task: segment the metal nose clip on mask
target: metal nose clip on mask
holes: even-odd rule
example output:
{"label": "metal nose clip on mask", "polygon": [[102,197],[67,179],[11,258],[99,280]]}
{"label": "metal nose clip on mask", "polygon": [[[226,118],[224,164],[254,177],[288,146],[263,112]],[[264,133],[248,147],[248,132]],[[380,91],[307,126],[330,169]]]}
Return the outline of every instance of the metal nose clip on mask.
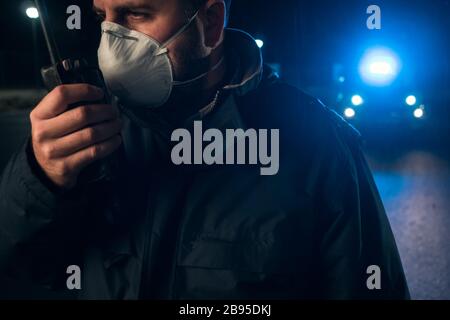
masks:
{"label": "metal nose clip on mask", "polygon": [[[198,11],[187,23],[165,42],[161,44],[150,36],[140,32],[126,28],[118,24],[106,21],[101,24],[102,36],[98,52],[99,65],[108,88],[119,100],[122,105],[131,108],[158,108],[168,101],[174,86],[185,85],[195,81],[207,75],[211,70],[191,80],[180,82],[174,81],[173,76],[172,64],[169,58],[167,46],[188,28],[198,15]],[[221,61],[212,69],[217,68]]]}

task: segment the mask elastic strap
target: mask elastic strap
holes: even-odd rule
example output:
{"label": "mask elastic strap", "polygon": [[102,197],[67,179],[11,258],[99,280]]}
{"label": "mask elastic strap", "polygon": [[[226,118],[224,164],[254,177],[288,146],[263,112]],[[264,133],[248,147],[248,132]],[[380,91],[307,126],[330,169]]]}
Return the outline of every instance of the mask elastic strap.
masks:
{"label": "mask elastic strap", "polygon": [[220,65],[224,62],[225,58],[223,56],[218,63],[212,68],[206,72],[192,79],[185,81],[173,81],[173,85],[176,86],[182,86],[190,84],[204,77],[210,73],[214,71],[219,68]]}
{"label": "mask elastic strap", "polygon": [[121,34],[117,32],[110,30],[102,30],[103,33],[106,33],[116,37],[119,38],[131,40],[138,41],[138,38]]}
{"label": "mask elastic strap", "polygon": [[162,44],[160,46],[160,50],[157,51],[155,55],[156,56],[158,56],[168,52],[167,46],[173,41],[187,29],[196,18],[198,16],[199,12],[199,9],[189,20],[185,25],[172,36]]}

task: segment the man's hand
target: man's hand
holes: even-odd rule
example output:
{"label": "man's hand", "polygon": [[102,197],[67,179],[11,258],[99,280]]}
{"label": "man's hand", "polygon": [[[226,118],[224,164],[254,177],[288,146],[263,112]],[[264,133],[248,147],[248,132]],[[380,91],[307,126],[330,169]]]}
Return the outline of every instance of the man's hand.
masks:
{"label": "man's hand", "polygon": [[77,178],[81,170],[93,162],[107,156],[117,149],[121,143],[120,133],[122,126],[118,109],[110,105],[98,104],[85,105],[72,109],[68,109],[69,105],[83,101],[98,101],[102,99],[104,94],[100,88],[86,84],[59,85],[41,101],[30,114],[32,129],[32,145],[35,158],[42,169],[52,182],[62,188],[71,188],[76,184]]}

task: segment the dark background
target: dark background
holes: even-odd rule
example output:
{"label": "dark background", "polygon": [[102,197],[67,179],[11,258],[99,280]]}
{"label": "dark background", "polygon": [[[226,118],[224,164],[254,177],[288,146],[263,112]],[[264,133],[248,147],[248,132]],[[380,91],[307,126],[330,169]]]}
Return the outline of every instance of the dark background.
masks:
{"label": "dark background", "polygon": [[[271,1],[249,0],[233,0],[229,26],[245,30],[256,38],[264,40],[263,55],[266,62],[275,66],[284,80],[319,98],[340,113],[349,103],[350,96],[359,92],[367,102],[357,110],[357,116],[349,121],[362,132],[365,143],[365,149],[396,237],[413,298],[422,299],[450,299],[450,143],[450,4],[448,0],[382,0],[374,2],[361,0]],[[1,1],[0,6],[0,28],[2,35],[0,42],[0,171],[28,133],[28,113],[45,92],[39,77],[39,67],[50,63],[37,19],[32,21],[25,15],[26,1]],[[99,25],[91,11],[91,1],[49,0],[51,19],[63,57],[83,56],[95,62],[99,34]],[[365,49],[379,44],[391,48],[402,60],[402,70],[393,84],[384,88],[374,88],[366,85],[360,80],[357,70],[358,62]],[[35,298],[52,296],[37,289],[0,279],[0,298]],[[69,32],[66,27],[66,7],[76,3],[82,8],[82,30]],[[381,7],[382,30],[368,30],[366,26],[366,8],[373,3]],[[413,92],[425,106],[425,117],[421,119],[412,118],[412,108],[405,105],[404,98]],[[344,84],[337,81],[338,76],[345,76]],[[336,99],[340,93],[343,99]]]}

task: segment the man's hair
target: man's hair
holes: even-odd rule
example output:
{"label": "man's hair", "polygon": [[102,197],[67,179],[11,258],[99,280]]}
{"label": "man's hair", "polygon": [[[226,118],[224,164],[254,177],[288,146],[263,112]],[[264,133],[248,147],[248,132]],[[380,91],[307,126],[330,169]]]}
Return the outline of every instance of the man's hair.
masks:
{"label": "man's hair", "polygon": [[[205,3],[206,3],[207,0],[188,0],[195,9],[199,8],[199,7]],[[226,19],[225,24],[227,24],[229,16],[231,4],[232,0],[224,0],[224,2],[226,6]]]}

